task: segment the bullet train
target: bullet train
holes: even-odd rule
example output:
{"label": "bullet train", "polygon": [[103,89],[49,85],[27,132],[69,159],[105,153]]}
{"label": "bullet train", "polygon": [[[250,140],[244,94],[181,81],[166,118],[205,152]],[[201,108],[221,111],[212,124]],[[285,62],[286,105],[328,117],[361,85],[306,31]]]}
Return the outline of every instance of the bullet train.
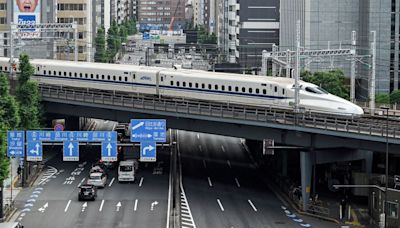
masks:
{"label": "bullet train", "polygon": [[[292,109],[294,102],[294,79],[286,78],[210,72],[195,70],[180,69],[176,67],[170,68],[164,68],[115,64],[80,62],[40,59],[31,59],[31,63],[34,68],[34,79],[41,83],[113,91],[148,94],[161,96],[222,102],[264,107],[271,106]],[[313,84],[300,81],[300,107],[308,111],[350,116],[359,116],[363,114],[362,108],[346,100],[333,95]],[[9,58],[0,58],[0,71],[9,72],[10,68]],[[18,61],[16,61],[16,69],[18,69]]]}

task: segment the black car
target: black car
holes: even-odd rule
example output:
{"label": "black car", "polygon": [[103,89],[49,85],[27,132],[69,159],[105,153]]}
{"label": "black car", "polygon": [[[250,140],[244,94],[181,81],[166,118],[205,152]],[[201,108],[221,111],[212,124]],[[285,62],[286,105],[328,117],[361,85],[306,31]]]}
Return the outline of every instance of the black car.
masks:
{"label": "black car", "polygon": [[97,196],[97,189],[94,185],[84,184],[79,187],[79,191],[78,198],[79,201],[84,200],[92,200],[94,201]]}

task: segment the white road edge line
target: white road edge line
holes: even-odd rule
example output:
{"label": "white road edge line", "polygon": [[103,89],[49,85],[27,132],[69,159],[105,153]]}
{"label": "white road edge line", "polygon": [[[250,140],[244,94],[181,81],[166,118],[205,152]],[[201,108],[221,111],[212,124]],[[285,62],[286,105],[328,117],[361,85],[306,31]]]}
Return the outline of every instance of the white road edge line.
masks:
{"label": "white road edge line", "polygon": [[208,182],[210,187],[212,187],[213,186],[211,180],[209,176],[208,178]]}
{"label": "white road edge line", "polygon": [[101,204],[99,208],[99,212],[101,212],[102,211],[105,200],[102,200]]}
{"label": "white road edge line", "polygon": [[241,187],[239,182],[237,178],[235,176],[235,181],[238,187],[240,188]]}
{"label": "white road edge line", "polygon": [[[168,196],[167,217],[166,228],[169,228],[170,226],[170,214],[171,204],[172,186],[172,159],[170,159],[170,163],[169,179]],[[169,129],[170,142],[170,146],[174,145],[173,144],[172,139],[172,131],[173,130]],[[170,152],[170,158],[172,157],[172,149]]]}
{"label": "white road edge line", "polygon": [[142,176],[139,183],[139,187],[141,187],[143,183],[144,178]]}
{"label": "white road edge line", "polygon": [[217,199],[217,203],[218,203],[221,210],[222,211],[224,211],[224,208],[220,200],[221,199]]}
{"label": "white road edge line", "polygon": [[227,160],[227,165],[228,163],[229,168],[231,168],[231,164],[229,160]]}
{"label": "white road edge line", "polygon": [[248,202],[251,206],[256,213],[257,211],[257,209],[254,205],[250,199],[248,199]]}
{"label": "white road edge line", "polygon": [[71,200],[69,200],[64,210],[64,212],[68,212],[67,211],[71,202]]}
{"label": "white road edge line", "polygon": [[109,185],[109,187],[111,187],[115,179],[115,177],[113,177]]}
{"label": "white road edge line", "polygon": [[134,205],[134,211],[137,211],[138,199],[136,199]]}

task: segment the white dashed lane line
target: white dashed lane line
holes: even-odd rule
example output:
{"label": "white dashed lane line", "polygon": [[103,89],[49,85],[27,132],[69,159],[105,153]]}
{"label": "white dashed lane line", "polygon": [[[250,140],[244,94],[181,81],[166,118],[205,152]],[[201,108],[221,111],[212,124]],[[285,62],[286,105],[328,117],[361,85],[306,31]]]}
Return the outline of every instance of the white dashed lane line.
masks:
{"label": "white dashed lane line", "polygon": [[64,210],[64,212],[68,212],[67,211],[70,205],[71,201],[72,200],[69,200]]}
{"label": "white dashed lane line", "polygon": [[237,178],[235,178],[235,181],[238,187],[242,187],[241,186]]}
{"label": "white dashed lane line", "polygon": [[115,179],[115,177],[113,177],[109,185],[109,187],[111,187]]}
{"label": "white dashed lane line", "polygon": [[134,211],[138,210],[137,209],[138,203],[138,199],[136,199],[134,205]]}
{"label": "white dashed lane line", "polygon": [[101,204],[99,208],[99,212],[101,212],[102,211],[105,200],[102,200]]}
{"label": "white dashed lane line", "polygon": [[222,212],[223,210],[224,212],[224,208],[220,200],[221,199],[217,199],[217,202]]}
{"label": "white dashed lane line", "polygon": [[203,166],[206,170],[207,167],[206,162],[207,161],[203,160]]}
{"label": "white dashed lane line", "polygon": [[248,201],[248,202],[255,212],[257,212],[257,209],[253,203],[249,198]]}
{"label": "white dashed lane line", "polygon": [[225,149],[223,145],[221,146],[222,152],[226,153],[225,152]]}
{"label": "white dashed lane line", "polygon": [[209,176],[208,178],[208,182],[210,187],[212,187],[213,186],[211,180]]}
{"label": "white dashed lane line", "polygon": [[227,165],[228,163],[229,168],[231,168],[231,164],[229,160],[227,160]]}
{"label": "white dashed lane line", "polygon": [[139,187],[141,187],[143,183],[144,178],[142,176],[139,183]]}

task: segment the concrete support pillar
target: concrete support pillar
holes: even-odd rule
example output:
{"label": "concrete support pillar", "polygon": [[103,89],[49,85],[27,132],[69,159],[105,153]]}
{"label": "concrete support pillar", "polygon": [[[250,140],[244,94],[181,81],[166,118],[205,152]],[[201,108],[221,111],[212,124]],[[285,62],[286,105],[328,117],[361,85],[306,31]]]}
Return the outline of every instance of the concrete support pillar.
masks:
{"label": "concrete support pillar", "polygon": [[312,154],[309,152],[300,152],[300,159],[301,175],[301,179],[303,206],[303,210],[307,210],[308,208],[308,203],[310,196],[311,187],[312,173],[312,163],[313,165],[312,158]]}
{"label": "concrete support pillar", "polygon": [[287,151],[283,151],[279,154],[281,154],[281,160],[282,164],[281,168],[282,168],[281,172],[282,176],[287,176],[288,162],[288,153]]}
{"label": "concrete support pillar", "polygon": [[363,163],[365,172],[368,178],[369,179],[371,175],[372,171],[373,159],[373,151],[362,151],[363,155],[364,153],[365,158]]}

